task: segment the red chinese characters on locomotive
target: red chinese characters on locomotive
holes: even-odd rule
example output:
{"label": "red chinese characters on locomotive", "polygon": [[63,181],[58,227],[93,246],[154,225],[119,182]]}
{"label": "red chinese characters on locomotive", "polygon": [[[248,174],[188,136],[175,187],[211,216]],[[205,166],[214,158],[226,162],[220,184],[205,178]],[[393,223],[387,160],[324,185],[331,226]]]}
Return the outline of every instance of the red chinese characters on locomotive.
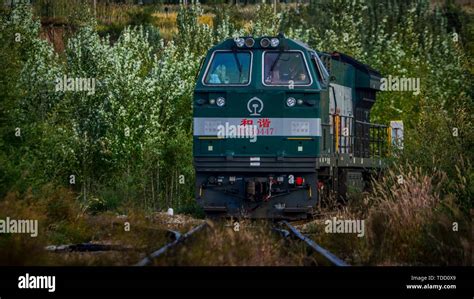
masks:
{"label": "red chinese characters on locomotive", "polygon": [[[256,120],[257,134],[261,136],[262,135],[268,135],[266,136],[274,135],[275,131],[275,130],[271,125],[272,123],[271,119],[267,118],[261,118]],[[243,120],[242,118],[240,125],[245,126],[250,125],[254,125],[254,119],[250,119],[244,118]]]}

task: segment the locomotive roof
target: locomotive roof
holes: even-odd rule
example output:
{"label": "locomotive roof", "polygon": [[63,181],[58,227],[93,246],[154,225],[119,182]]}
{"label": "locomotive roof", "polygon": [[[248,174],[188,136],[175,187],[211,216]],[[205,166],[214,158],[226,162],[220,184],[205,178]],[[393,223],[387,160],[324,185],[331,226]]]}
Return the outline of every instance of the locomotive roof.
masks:
{"label": "locomotive roof", "polygon": [[379,72],[368,65],[361,62],[348,55],[345,54],[337,51],[332,52],[334,53],[328,54],[333,57],[337,57],[341,61],[348,63],[352,65],[357,69],[364,72],[377,77],[381,77],[381,76],[380,72]]}
{"label": "locomotive roof", "polygon": [[[341,52],[335,51],[331,53],[324,52],[320,52],[314,49],[304,42],[300,40],[288,38],[279,33],[278,37],[281,41],[279,49],[285,49],[292,48],[296,46],[308,51],[314,51],[318,53],[323,53],[341,61],[345,62],[352,65],[357,69],[374,77],[381,77],[381,73],[376,70],[368,65],[363,63],[348,55]],[[218,49],[227,48],[234,48],[235,43],[233,38],[229,38],[211,48],[210,51]],[[256,37],[253,39],[260,40],[266,36]],[[260,47],[257,46],[256,49]]]}
{"label": "locomotive roof", "polygon": [[[229,50],[234,51],[240,50],[253,51],[271,50],[276,51],[299,50],[305,52],[309,55],[312,53],[317,53],[318,57],[322,55],[331,57],[331,59],[351,65],[356,70],[355,79],[356,80],[355,85],[360,88],[367,88],[376,90],[380,90],[381,75],[378,71],[348,55],[337,51],[329,53],[318,51],[312,48],[304,42],[295,39],[287,38],[282,34],[278,34],[278,36],[264,36],[258,37],[246,36],[233,38],[229,38],[213,46],[208,52],[207,59],[209,60],[212,56],[211,54],[215,51]],[[275,45],[267,44],[271,41],[277,40]],[[262,45],[262,42],[266,39],[267,45]],[[248,40],[250,43],[246,44]]]}
{"label": "locomotive roof", "polygon": [[302,47],[307,49],[309,51],[314,51],[310,46],[302,41],[293,39],[292,41]]}

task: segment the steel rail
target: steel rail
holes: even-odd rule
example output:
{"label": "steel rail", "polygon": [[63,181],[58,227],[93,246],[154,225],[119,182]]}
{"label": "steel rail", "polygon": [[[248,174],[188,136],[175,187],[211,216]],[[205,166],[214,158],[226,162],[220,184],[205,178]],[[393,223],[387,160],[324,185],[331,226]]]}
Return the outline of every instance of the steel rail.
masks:
{"label": "steel rail", "polygon": [[337,266],[350,266],[350,265],[343,261],[326,249],[320,246],[312,240],[304,235],[297,229],[286,221],[282,221],[281,223],[287,226],[292,234],[294,235],[306,243],[317,252],[319,253],[332,263]]}
{"label": "steel rail", "polygon": [[146,257],[136,264],[134,265],[137,266],[146,266],[152,263],[153,259],[155,259],[164,253],[169,249],[184,241],[185,240],[195,233],[201,230],[205,227],[207,226],[207,222],[203,222],[203,223],[193,228],[182,236],[179,232],[171,231],[175,236],[175,240],[165,245],[159,249],[155,251]]}

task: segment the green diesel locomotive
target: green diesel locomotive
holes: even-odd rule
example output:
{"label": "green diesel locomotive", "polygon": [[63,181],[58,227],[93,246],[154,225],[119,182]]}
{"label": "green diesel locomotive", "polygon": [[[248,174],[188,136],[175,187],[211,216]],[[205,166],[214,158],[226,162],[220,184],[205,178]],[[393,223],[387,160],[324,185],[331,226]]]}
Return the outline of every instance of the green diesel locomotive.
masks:
{"label": "green diesel locomotive", "polygon": [[207,214],[240,217],[298,219],[307,217],[318,203],[319,199],[331,190],[343,198],[349,189],[363,190],[369,170],[382,167],[387,143],[387,131],[385,126],[369,123],[370,110],[376,99],[376,92],[380,90],[381,75],[374,69],[346,55],[336,52],[330,54],[316,51],[300,41],[289,39],[281,34],[275,37],[242,37],[226,40],[210,49],[204,59],[197,78],[193,102],[194,132],[194,163],[196,174],[196,199]]}

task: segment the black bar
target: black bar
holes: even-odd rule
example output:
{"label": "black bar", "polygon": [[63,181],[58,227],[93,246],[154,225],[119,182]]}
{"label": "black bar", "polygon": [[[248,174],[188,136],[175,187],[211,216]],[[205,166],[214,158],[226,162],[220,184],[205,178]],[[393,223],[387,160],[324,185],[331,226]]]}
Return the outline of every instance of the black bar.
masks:
{"label": "black bar", "polygon": [[[333,267],[127,267],[5,267],[0,269],[0,295],[2,299],[17,298],[36,298],[40,296],[46,298],[143,298],[147,296],[151,298],[225,298],[229,296],[243,298],[272,298],[276,297],[295,298],[321,298],[321,294],[328,294],[330,298],[422,298],[427,296],[431,298],[471,298],[474,291],[472,281],[472,267],[466,267]],[[56,289],[53,294],[45,290],[18,289],[18,277],[27,273],[31,275],[54,275],[56,280]],[[457,289],[441,290],[408,290],[406,285],[419,283],[412,280],[412,276],[425,277],[438,275],[456,276],[456,281],[436,281],[437,284],[455,284]]]}

